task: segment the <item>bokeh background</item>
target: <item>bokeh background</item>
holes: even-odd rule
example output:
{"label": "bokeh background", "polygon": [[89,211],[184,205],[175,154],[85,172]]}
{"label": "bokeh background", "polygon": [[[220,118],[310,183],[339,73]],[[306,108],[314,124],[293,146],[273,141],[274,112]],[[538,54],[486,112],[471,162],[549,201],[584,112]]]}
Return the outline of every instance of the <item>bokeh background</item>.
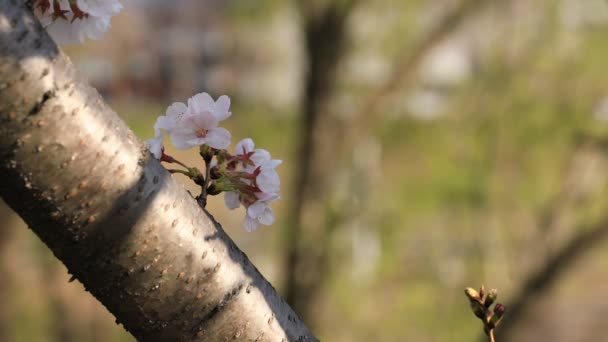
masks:
{"label": "bokeh background", "polygon": [[[605,334],[608,309],[608,255],[605,239],[608,234],[608,2],[601,0],[410,0],[310,0],[304,1],[130,0],[103,40],[66,48],[74,63],[142,139],[153,137],[153,122],[173,101],[182,101],[200,91],[231,96],[233,117],[224,122],[236,141],[249,136],[283,162],[278,170],[282,178],[282,200],[273,205],[279,221],[252,234],[242,231],[242,209],[235,214],[224,208],[222,196],[210,200],[210,211],[323,341],[482,341],[481,325],[471,313],[462,288],[483,285],[499,288],[499,300],[507,305],[507,315],[497,333],[497,341],[600,341]],[[71,282],[65,268],[10,209],[0,208],[0,341],[134,341],[77,281]],[[184,160],[196,164],[196,153],[169,150]]]}

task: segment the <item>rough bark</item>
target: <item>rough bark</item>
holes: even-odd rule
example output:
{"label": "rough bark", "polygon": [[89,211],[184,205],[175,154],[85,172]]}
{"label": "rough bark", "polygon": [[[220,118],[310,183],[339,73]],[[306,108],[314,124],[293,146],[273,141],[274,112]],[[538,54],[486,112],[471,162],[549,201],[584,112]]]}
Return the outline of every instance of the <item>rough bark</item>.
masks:
{"label": "rough bark", "polygon": [[47,245],[77,279],[138,339],[171,341],[190,340],[315,341],[315,338],[211,216],[202,210],[193,199],[146,150],[141,142],[103,101],[97,92],[78,76],[68,58],[62,54],[21,1],[0,0],[0,195]]}

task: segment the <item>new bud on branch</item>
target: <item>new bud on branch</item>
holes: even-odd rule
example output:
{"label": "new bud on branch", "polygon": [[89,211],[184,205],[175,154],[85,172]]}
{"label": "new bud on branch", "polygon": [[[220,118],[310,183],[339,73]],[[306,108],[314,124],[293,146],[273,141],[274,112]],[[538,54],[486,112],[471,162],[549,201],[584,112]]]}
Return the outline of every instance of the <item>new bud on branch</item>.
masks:
{"label": "new bud on branch", "polygon": [[[275,168],[281,164],[281,160],[273,160],[269,152],[263,149],[256,149],[253,140],[248,138],[242,140],[235,146],[234,155],[225,150],[230,145],[231,135],[225,128],[219,127],[219,123],[231,116],[229,96],[220,96],[215,102],[208,93],[200,93],[190,98],[186,104],[177,102],[168,107],[165,115],[158,117],[154,127],[155,137],[146,141],[152,155],[164,162],[177,164],[184,169],[169,169],[173,173],[185,174],[203,189],[197,199],[204,208],[208,195],[217,195],[223,192],[226,206],[230,209],[236,209],[242,205],[246,210],[243,228],[250,232],[258,229],[260,224],[269,225],[276,219],[269,203],[279,199],[280,180]],[[195,167],[189,166],[164,153],[163,131],[168,135],[173,145],[178,149],[189,149],[197,146],[205,165],[205,174]]]}
{"label": "new bud on branch", "polygon": [[492,304],[496,302],[498,293],[497,289],[492,289],[487,292],[483,285],[482,285],[479,291],[469,287],[465,288],[464,292],[469,300],[470,306],[475,316],[481,320],[483,324],[484,332],[487,335],[490,342],[495,342],[494,334],[494,330],[500,322],[507,308],[502,304],[496,303],[493,310],[491,308]]}

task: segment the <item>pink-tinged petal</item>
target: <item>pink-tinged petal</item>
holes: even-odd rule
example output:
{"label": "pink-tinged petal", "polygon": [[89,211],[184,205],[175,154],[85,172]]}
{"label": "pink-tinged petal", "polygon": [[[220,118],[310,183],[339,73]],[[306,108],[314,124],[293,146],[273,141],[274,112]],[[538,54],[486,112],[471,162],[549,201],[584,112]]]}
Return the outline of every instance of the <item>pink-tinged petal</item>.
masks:
{"label": "pink-tinged petal", "polygon": [[170,134],[170,138],[172,143],[176,148],[184,150],[193,147],[198,145],[191,143],[191,141],[197,137],[192,134]]}
{"label": "pink-tinged petal", "polygon": [[215,111],[214,113],[219,122],[220,121],[224,120],[227,118],[232,114],[229,110],[230,104],[230,98],[225,95],[221,95],[215,103]]}
{"label": "pink-tinged petal", "polygon": [[258,229],[259,228],[259,224],[258,221],[248,216],[246,216],[244,220],[244,229],[248,232],[252,232]]}
{"label": "pink-tinged petal", "polygon": [[95,16],[111,16],[117,14],[123,7],[119,1],[115,0],[77,0],[77,5],[79,9],[88,14]]}
{"label": "pink-tinged petal", "polygon": [[265,225],[269,225],[273,223],[275,218],[271,208],[264,202],[256,202],[250,206],[247,210],[247,216],[252,219],[256,220],[261,223]]}
{"label": "pink-tinged petal", "polygon": [[204,112],[213,112],[215,108],[215,103],[209,94],[205,92],[194,95],[188,101],[188,108],[191,114],[195,115]]}
{"label": "pink-tinged petal", "polygon": [[254,144],[253,140],[250,138],[246,138],[239,141],[235,147],[235,153],[238,155],[244,155],[254,150],[255,145]]}
{"label": "pink-tinged petal", "polygon": [[235,209],[239,207],[240,205],[239,195],[235,192],[228,191],[224,193],[224,198],[226,206],[230,209]]}
{"label": "pink-tinged petal", "polygon": [[192,129],[195,130],[199,129],[202,130],[207,130],[218,127],[218,122],[216,118],[211,113],[207,112],[203,112],[195,115],[190,114],[183,119],[192,125]]}
{"label": "pink-tinged petal", "polygon": [[251,160],[256,164],[254,165],[259,166],[265,163],[270,160],[271,156],[269,152],[267,150],[263,149],[255,149],[254,153],[251,157]]}
{"label": "pink-tinged petal", "polygon": [[[110,27],[111,16],[119,12],[122,8],[122,4],[117,0],[76,0],[76,6],[87,15],[78,19],[72,10],[74,3],[68,0],[56,0],[54,1],[47,1],[51,7],[43,13],[37,8],[34,11],[49,34],[59,44],[65,45],[70,44],[83,43],[85,39],[100,39],[103,35]],[[60,17],[55,17],[54,12],[62,11],[63,15]]]}
{"label": "pink-tinged petal", "polygon": [[168,132],[172,130],[175,125],[175,121],[173,119],[166,116],[159,116],[156,121],[155,126],[154,124],[155,135],[157,131],[158,132],[160,132],[161,128]]}
{"label": "pink-tinged petal", "polygon": [[263,169],[256,178],[256,184],[261,191],[267,193],[275,193],[279,191],[280,187],[280,179],[278,173],[273,169]]}
{"label": "pink-tinged petal", "polygon": [[252,218],[256,219],[263,214],[265,209],[267,206],[267,204],[263,202],[258,201],[251,205],[247,208],[247,215]]}
{"label": "pink-tinged petal", "polygon": [[272,209],[268,206],[267,205],[263,213],[258,218],[259,223],[263,224],[268,226],[269,225],[273,224],[275,220],[275,217]]}
{"label": "pink-tinged petal", "polygon": [[162,135],[154,138],[149,139],[145,141],[146,144],[151,153],[156,159],[160,159],[162,155],[163,141]]}
{"label": "pink-tinged petal", "polygon": [[273,169],[282,164],[282,160],[270,160],[266,162],[262,165],[262,168],[269,168]]}
{"label": "pink-tinged petal", "polygon": [[176,102],[167,107],[166,114],[166,116],[177,119],[181,117],[188,112],[188,108],[184,103],[178,102]]}
{"label": "pink-tinged petal", "polygon": [[218,149],[223,149],[227,148],[230,144],[231,135],[229,131],[221,127],[217,127],[209,130],[206,135],[205,139],[208,146]]}

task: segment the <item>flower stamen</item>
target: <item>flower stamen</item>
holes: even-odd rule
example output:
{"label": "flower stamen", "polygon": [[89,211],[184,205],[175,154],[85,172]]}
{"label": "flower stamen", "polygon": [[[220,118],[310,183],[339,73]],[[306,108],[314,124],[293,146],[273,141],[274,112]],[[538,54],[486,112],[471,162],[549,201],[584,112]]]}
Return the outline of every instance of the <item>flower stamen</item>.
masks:
{"label": "flower stamen", "polygon": [[207,129],[199,128],[195,130],[195,135],[199,138],[205,138],[207,136],[208,132],[208,130]]}

